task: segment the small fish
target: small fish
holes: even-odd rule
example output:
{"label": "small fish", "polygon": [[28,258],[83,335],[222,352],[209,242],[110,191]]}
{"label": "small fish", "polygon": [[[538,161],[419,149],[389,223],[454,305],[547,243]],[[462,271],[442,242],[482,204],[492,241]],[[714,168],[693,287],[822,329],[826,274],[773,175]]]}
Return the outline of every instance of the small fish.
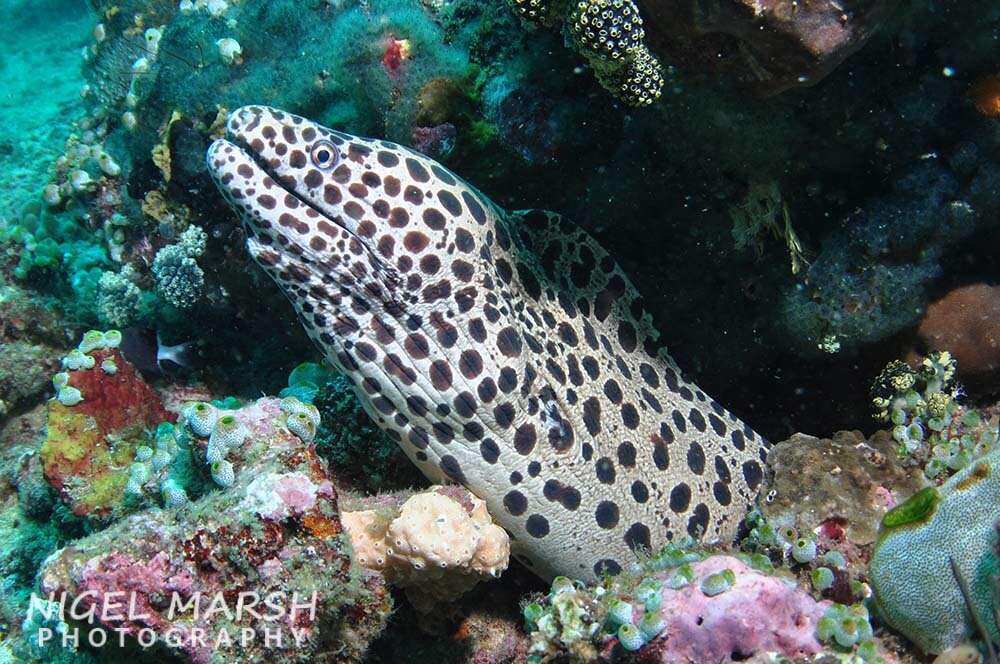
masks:
{"label": "small fish", "polygon": [[182,369],[190,370],[196,367],[198,362],[197,344],[193,341],[187,341],[179,344],[164,345],[160,331],[133,327],[123,331],[123,337],[120,349],[123,355],[142,373],[152,375],[161,375]]}

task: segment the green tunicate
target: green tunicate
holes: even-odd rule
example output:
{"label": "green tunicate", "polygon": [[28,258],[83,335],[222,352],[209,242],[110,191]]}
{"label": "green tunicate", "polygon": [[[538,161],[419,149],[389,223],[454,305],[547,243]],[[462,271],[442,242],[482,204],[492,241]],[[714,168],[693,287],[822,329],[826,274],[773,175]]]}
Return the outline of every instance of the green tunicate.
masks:
{"label": "green tunicate", "polygon": [[618,628],[617,635],[619,641],[624,649],[630,651],[637,651],[647,642],[643,634],[635,625],[629,624],[623,624]]}
{"label": "green tunicate", "polygon": [[640,631],[647,641],[652,639],[659,635],[667,624],[658,610],[647,610],[639,622],[638,627]]}
{"label": "green tunicate", "polygon": [[69,379],[69,372],[60,372],[53,375],[52,380],[53,385],[57,391],[63,388],[68,385]]}
{"label": "green tunicate", "polygon": [[556,595],[565,592],[569,592],[575,590],[576,588],[575,584],[572,579],[565,576],[558,576],[553,579],[551,587],[551,594]]}
{"label": "green tunicate", "polygon": [[736,583],[736,575],[732,570],[728,568],[709,575],[703,579],[700,585],[701,591],[706,595],[712,597],[727,591]]}
{"label": "green tunicate", "polygon": [[60,389],[57,395],[57,399],[62,405],[70,407],[76,405],[82,401],[83,401],[83,396],[80,390],[77,388],[67,385]]}
{"label": "green tunicate", "polygon": [[795,561],[801,564],[808,563],[815,559],[817,552],[817,546],[815,540],[808,538],[799,538],[793,542],[791,554]]}
{"label": "green tunicate", "polygon": [[821,559],[824,563],[828,564],[838,569],[844,569],[846,566],[846,557],[839,551],[831,549],[824,553]]}
{"label": "green tunicate", "polygon": [[770,524],[765,522],[758,528],[758,535],[760,543],[764,546],[775,546],[779,545],[779,537],[773,526]]}
{"label": "green tunicate", "polygon": [[525,605],[523,611],[523,616],[529,631],[533,629],[538,621],[544,613],[543,607],[538,602],[533,602]]}
{"label": "green tunicate", "polygon": [[613,598],[608,602],[607,615],[606,621],[611,631],[623,624],[632,624],[634,617],[634,607],[628,602],[619,598]]}
{"label": "green tunicate", "polygon": [[968,410],[963,416],[961,421],[963,425],[971,427],[975,427],[980,425],[981,421],[981,417],[977,410]]}
{"label": "green tunicate", "polygon": [[933,487],[926,487],[915,494],[903,503],[890,510],[883,518],[882,527],[888,529],[928,520],[933,514],[939,501],[939,497],[937,489]]}
{"label": "green tunicate", "polygon": [[765,573],[772,574],[775,569],[769,557],[762,553],[755,553],[750,555],[749,560],[749,565],[757,570]]}
{"label": "green tunicate", "polygon": [[689,563],[685,563],[678,568],[668,580],[667,584],[669,588],[676,590],[684,587],[692,583],[695,577],[693,569]]}
{"label": "green tunicate", "polygon": [[120,344],[122,340],[122,333],[116,329],[112,329],[104,332],[104,339],[105,347],[109,348],[117,348]]}
{"label": "green tunicate", "polygon": [[305,403],[312,404],[320,388],[332,379],[334,373],[322,365],[310,362],[305,362],[296,366],[290,374],[288,380],[288,386],[279,392],[279,396],[283,398],[290,397],[295,397]]}
{"label": "green tunicate", "polygon": [[836,619],[828,616],[823,616],[817,623],[816,630],[818,639],[822,642],[829,642],[833,637],[836,624]]}
{"label": "green tunicate", "polygon": [[649,578],[642,581],[637,587],[635,591],[636,599],[644,606],[647,611],[655,610],[659,608],[662,602],[662,592],[663,584],[658,578]]}
{"label": "green tunicate", "polygon": [[875,642],[871,640],[866,640],[859,644],[856,652],[858,656],[862,661],[869,662],[869,661],[873,662],[878,660],[878,651]]}
{"label": "green tunicate", "polygon": [[848,617],[834,622],[833,633],[833,637],[836,643],[843,647],[852,647],[857,643],[859,636],[856,620]]}
{"label": "green tunicate", "polygon": [[833,571],[826,567],[819,567],[811,571],[811,579],[813,587],[817,590],[821,592],[828,589],[833,585],[835,578]]}
{"label": "green tunicate", "polygon": [[77,348],[83,353],[89,353],[105,346],[105,338],[103,332],[96,330],[88,330],[84,334],[82,339]]}

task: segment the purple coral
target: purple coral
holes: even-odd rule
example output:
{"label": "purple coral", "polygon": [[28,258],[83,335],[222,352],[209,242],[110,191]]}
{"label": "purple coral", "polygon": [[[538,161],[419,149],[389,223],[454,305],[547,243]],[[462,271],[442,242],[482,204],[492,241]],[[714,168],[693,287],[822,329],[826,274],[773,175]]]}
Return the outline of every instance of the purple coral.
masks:
{"label": "purple coral", "polygon": [[659,637],[649,642],[639,655],[643,662],[715,662],[767,652],[777,652],[793,659],[821,652],[823,648],[815,636],[816,625],[830,602],[817,601],[787,580],[755,570],[736,558],[728,556],[715,556],[690,564],[696,580],[729,570],[735,574],[735,583],[726,591],[713,596],[705,595],[696,582],[677,590],[665,586],[662,592],[661,614],[666,624]]}

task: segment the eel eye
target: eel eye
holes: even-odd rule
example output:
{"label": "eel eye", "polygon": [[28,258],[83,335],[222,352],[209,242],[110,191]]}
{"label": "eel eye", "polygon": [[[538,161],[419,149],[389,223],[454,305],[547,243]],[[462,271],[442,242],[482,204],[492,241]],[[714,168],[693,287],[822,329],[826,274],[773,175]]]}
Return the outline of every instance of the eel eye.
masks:
{"label": "eel eye", "polygon": [[336,163],[338,156],[336,147],[330,141],[322,140],[314,144],[311,150],[311,159],[314,165],[321,169],[328,169]]}

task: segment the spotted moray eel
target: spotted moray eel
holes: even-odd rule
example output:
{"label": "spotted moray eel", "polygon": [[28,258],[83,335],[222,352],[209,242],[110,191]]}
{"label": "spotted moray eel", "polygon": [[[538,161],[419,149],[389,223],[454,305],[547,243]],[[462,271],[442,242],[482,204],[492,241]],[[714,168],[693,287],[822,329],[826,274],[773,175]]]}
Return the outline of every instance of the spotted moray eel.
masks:
{"label": "spotted moray eel", "polygon": [[485,501],[492,515],[511,535],[516,558],[545,579],[560,574],[585,580],[620,571],[642,549],[654,549],[686,533],[704,540],[731,539],[762,481],[767,442],[685,378],[660,342],[634,288],[614,260],[588,234],[555,213],[536,211],[505,212],[444,167],[400,145],[330,130],[296,115],[251,105],[230,113],[226,138],[213,142],[206,163],[220,190],[245,223],[249,254],[271,275],[292,302],[308,334],[352,382],[366,410],[430,480],[459,482]]}

